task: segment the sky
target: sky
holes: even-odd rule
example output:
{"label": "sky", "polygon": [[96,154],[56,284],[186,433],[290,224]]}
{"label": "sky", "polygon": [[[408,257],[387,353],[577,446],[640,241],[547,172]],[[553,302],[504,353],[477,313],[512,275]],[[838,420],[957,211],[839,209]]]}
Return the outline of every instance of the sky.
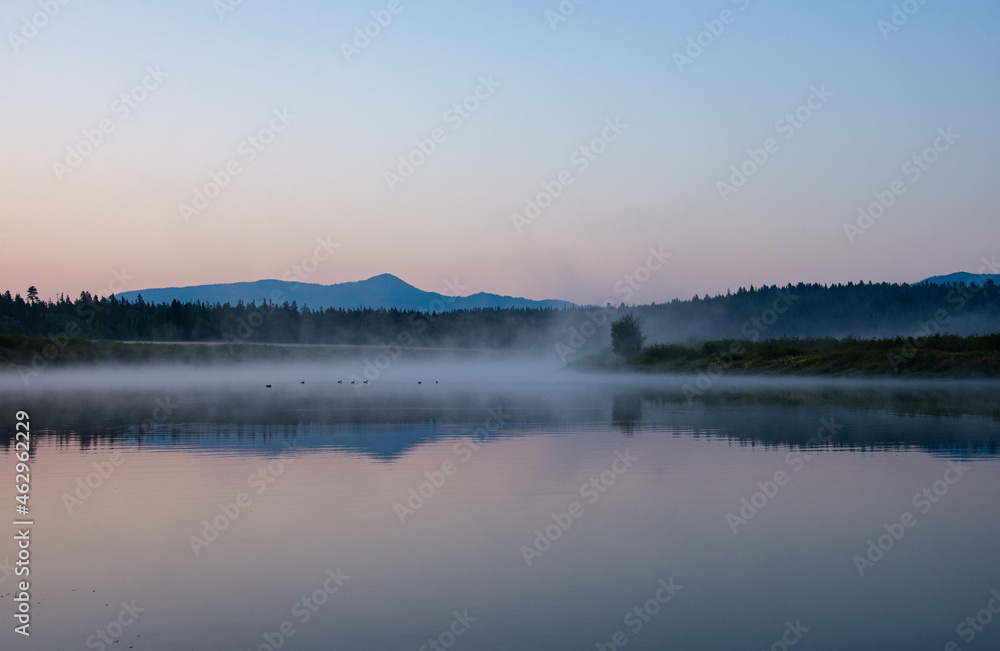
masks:
{"label": "sky", "polygon": [[617,302],[622,281],[632,285],[633,303],[658,302],[752,285],[866,280],[908,282],[955,271],[977,271],[1000,254],[998,160],[1000,149],[1000,5],[991,1],[847,0],[826,3],[750,0],[682,2],[582,0],[352,0],[340,2],[255,0],[7,0],[0,13],[0,290],[37,286],[42,297],[279,278],[329,284],[391,273],[427,291],[501,294],[589,303]]}

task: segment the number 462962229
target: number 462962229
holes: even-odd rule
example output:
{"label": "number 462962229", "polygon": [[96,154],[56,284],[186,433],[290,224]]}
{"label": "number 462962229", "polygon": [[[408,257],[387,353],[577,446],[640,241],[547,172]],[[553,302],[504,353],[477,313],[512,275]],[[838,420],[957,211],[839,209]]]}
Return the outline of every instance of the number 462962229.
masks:
{"label": "number 462962229", "polygon": [[26,513],[30,486],[30,469],[28,464],[30,456],[30,432],[29,415],[23,411],[18,411],[16,415],[15,454],[17,461],[15,468],[16,475],[15,480],[15,486],[17,493],[15,499],[21,505],[17,508],[19,513]]}

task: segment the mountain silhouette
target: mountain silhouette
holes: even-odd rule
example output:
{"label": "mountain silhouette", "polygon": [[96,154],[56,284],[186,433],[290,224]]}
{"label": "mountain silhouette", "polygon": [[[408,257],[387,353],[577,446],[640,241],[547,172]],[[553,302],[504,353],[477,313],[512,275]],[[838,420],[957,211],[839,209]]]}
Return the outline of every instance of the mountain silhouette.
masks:
{"label": "mountain silhouette", "polygon": [[299,307],[307,306],[311,309],[339,308],[352,309],[362,307],[435,312],[480,308],[573,308],[573,303],[559,300],[536,300],[485,293],[479,293],[463,297],[423,291],[390,274],[382,274],[362,281],[325,285],[277,280],[149,289],[121,293],[118,297],[133,301],[140,295],[146,303],[197,302],[213,305],[217,303],[234,305],[241,300],[246,303],[268,300],[278,304],[296,302]]}
{"label": "mountain silhouette", "polygon": [[980,274],[965,272],[957,272],[952,274],[929,277],[917,284],[933,284],[942,285],[963,283],[967,285],[976,284],[982,286],[986,283],[988,279],[993,279],[995,283],[1000,284],[1000,275]]}

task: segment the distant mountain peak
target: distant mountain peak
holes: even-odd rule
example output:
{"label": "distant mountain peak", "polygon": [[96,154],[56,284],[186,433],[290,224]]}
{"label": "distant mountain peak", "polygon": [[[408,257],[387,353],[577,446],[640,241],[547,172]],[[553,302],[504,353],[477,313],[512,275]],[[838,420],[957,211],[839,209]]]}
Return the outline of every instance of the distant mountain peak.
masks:
{"label": "distant mountain peak", "polygon": [[486,308],[550,308],[561,309],[575,306],[569,302],[557,300],[533,300],[481,292],[467,297],[446,296],[438,293],[423,291],[392,274],[383,273],[364,280],[330,285],[266,279],[252,282],[146,289],[121,293],[118,298],[134,301],[140,293],[146,302],[159,304],[173,301],[217,304],[270,300],[277,303],[294,302],[301,307],[351,309],[362,307],[408,310],[425,312],[447,310]]}
{"label": "distant mountain peak", "polygon": [[[366,280],[358,281],[354,283],[366,283],[377,284],[388,287],[399,287],[412,289],[418,291],[422,291],[413,286],[395,275],[387,273],[383,273],[372,277]],[[327,287],[335,287],[339,285],[330,285]],[[350,283],[341,283],[344,284],[352,284]]]}

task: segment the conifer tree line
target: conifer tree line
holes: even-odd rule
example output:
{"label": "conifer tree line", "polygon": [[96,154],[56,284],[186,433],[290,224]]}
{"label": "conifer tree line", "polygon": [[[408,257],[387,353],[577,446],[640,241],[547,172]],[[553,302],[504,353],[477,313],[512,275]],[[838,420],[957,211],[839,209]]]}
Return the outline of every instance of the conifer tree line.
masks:
{"label": "conifer tree line", "polygon": [[390,309],[315,309],[286,302],[279,304],[269,301],[229,304],[179,303],[148,304],[140,296],[132,302],[112,296],[100,297],[83,291],[75,300],[61,294],[56,300],[41,300],[34,286],[24,293],[0,293],[0,335],[43,337],[66,336],[97,340],[160,342],[223,342],[374,345],[397,341],[404,332],[409,346],[507,349],[548,346],[585,322],[603,324],[595,341],[610,347],[612,321],[630,313],[641,319],[649,343],[735,338],[756,340],[784,337],[844,337],[879,338],[911,335],[932,320],[943,332],[964,335],[1000,332],[1000,295],[993,281],[983,285],[915,285],[882,283],[810,284],[740,288],[736,292],[640,306],[611,305],[562,309],[472,309],[437,313]]}

